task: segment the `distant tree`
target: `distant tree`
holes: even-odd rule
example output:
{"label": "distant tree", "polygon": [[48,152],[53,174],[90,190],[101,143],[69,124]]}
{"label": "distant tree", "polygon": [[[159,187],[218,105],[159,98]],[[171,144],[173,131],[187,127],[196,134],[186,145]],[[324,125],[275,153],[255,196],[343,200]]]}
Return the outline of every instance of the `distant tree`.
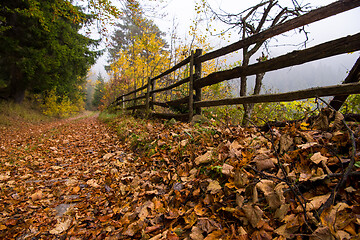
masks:
{"label": "distant tree", "polygon": [[99,73],[97,77],[96,83],[95,87],[94,92],[92,103],[93,107],[94,107],[98,108],[101,104],[101,100],[102,100],[105,93],[105,83],[104,79],[101,75],[101,73]]}
{"label": "distant tree", "polygon": [[[248,37],[259,33],[269,28],[280,24],[291,18],[307,13],[308,5],[300,5],[296,0],[292,0],[289,5],[285,6],[280,4],[280,1],[274,0],[263,0],[255,2],[254,6],[247,9],[239,13],[230,13],[220,10],[216,10],[205,0],[201,0],[203,8],[207,9],[203,12],[210,14],[209,19],[216,19],[230,26],[218,34],[221,35],[232,29],[238,29],[240,34],[240,38],[244,39]],[[242,49],[243,51],[241,65],[244,66],[249,66],[250,58],[256,54],[261,47],[266,47],[267,41],[260,41],[253,45]],[[254,104],[243,104],[244,112],[242,125],[247,125],[252,115]],[[265,73],[256,74],[255,87],[253,93],[255,95],[259,94],[261,89],[262,83]],[[240,84],[240,96],[247,96],[247,76],[242,76]],[[256,61],[266,61],[268,57],[265,53],[260,53]],[[307,33],[304,28],[300,28],[300,32],[304,33],[307,41]]]}
{"label": "distant tree", "polygon": [[155,24],[150,20],[146,18],[138,1],[134,0],[124,8],[124,13],[121,18],[112,38],[112,46],[109,50],[109,70],[111,74],[111,78],[107,85],[106,102],[110,102],[124,91],[142,86],[146,83],[148,78],[158,74],[161,69],[163,69],[165,60],[167,63],[166,49],[166,41],[162,38],[163,34]]}
{"label": "distant tree", "polygon": [[124,8],[123,13],[119,18],[120,22],[115,25],[115,29],[116,29],[111,37],[111,45],[108,49],[109,53],[109,62],[113,62],[119,57],[118,55],[121,50],[128,50],[134,44],[135,38],[141,36],[145,30],[147,34],[155,34],[160,40],[164,34],[154,23],[154,22],[144,17],[142,9],[138,1],[134,0],[135,1],[127,1]]}

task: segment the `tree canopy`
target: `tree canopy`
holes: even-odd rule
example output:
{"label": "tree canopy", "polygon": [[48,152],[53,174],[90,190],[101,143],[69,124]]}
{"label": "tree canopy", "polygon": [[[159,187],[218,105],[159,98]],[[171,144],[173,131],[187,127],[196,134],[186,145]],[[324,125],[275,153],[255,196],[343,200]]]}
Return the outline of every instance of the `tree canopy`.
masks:
{"label": "tree canopy", "polygon": [[98,42],[79,33],[80,28],[91,22],[94,16],[85,13],[85,9],[74,5],[67,1],[59,1],[53,0],[47,1],[25,0],[5,0],[0,3],[0,70],[1,74],[0,78],[7,88],[2,89],[2,98],[10,98],[20,103],[24,98],[25,90],[35,93],[45,92],[55,88],[59,95],[70,95],[75,92],[82,83],[88,69],[94,62],[99,53],[93,49]]}

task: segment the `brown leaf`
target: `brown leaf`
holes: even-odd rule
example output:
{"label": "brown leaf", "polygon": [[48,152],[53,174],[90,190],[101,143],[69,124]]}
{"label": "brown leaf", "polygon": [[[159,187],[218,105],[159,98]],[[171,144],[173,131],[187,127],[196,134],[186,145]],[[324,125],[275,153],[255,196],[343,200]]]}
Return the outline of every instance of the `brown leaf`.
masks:
{"label": "brown leaf", "polygon": [[116,155],[113,153],[108,153],[104,155],[103,158],[104,160],[108,160],[114,156]]}
{"label": "brown leaf", "polygon": [[335,113],[335,117],[333,125],[334,130],[337,131],[342,129],[344,125],[343,122],[344,118],[343,114],[337,111]]}
{"label": "brown leaf", "polygon": [[212,151],[207,151],[206,153],[202,155],[197,157],[196,159],[195,157],[195,163],[196,165],[205,164],[211,162]]}
{"label": "brown leaf", "polygon": [[260,191],[262,191],[271,209],[275,210],[276,209],[281,205],[281,202],[278,195],[276,194],[274,190],[275,186],[273,181],[264,179],[257,183],[256,186]]}
{"label": "brown leaf", "polygon": [[192,240],[203,240],[204,238],[204,236],[202,234],[203,231],[199,228],[195,226],[193,226],[191,231],[190,235],[189,235]]}
{"label": "brown leaf", "polygon": [[249,183],[248,175],[244,169],[238,169],[235,171],[234,182],[234,183],[237,188],[241,188],[245,186]]}
{"label": "brown leaf", "polygon": [[234,174],[233,169],[234,171],[234,167],[228,164],[224,163],[222,167],[222,174],[226,175],[227,176],[233,176]]}
{"label": "brown leaf", "polygon": [[42,199],[43,195],[42,191],[40,190],[37,191],[33,194],[31,195],[31,199],[34,201]]}
{"label": "brown leaf", "polygon": [[242,209],[244,212],[247,218],[251,224],[254,228],[260,227],[262,227],[257,225],[262,221],[263,212],[257,205],[253,206],[249,204],[242,206]]}
{"label": "brown leaf", "polygon": [[326,163],[328,159],[327,157],[323,156],[322,156],[320,152],[318,152],[314,154],[310,159],[310,160],[316,164],[318,164],[323,161],[324,162]]}
{"label": "brown leaf", "polygon": [[95,179],[91,179],[86,182],[88,185],[93,187],[96,188],[100,187],[100,186]]}
{"label": "brown leaf", "polygon": [[76,194],[81,190],[79,186],[77,186],[73,188],[73,193]]}
{"label": "brown leaf", "polygon": [[329,194],[314,197],[310,199],[310,201],[306,206],[307,211],[310,211],[319,209],[323,203],[324,204],[326,202],[330,195],[330,193],[327,193]]}
{"label": "brown leaf", "polygon": [[203,231],[207,233],[210,233],[215,230],[221,228],[221,225],[216,222],[215,220],[207,218],[199,218],[197,223],[197,227],[198,227]]}
{"label": "brown leaf", "polygon": [[195,206],[194,209],[195,214],[199,216],[202,216],[206,214],[206,208],[203,208],[201,204],[199,204]]}
{"label": "brown leaf", "polygon": [[221,231],[215,231],[211,233],[203,240],[216,240],[220,239],[223,234],[223,232]]}
{"label": "brown leaf", "polygon": [[146,227],[145,229],[145,233],[150,233],[158,230],[162,228],[162,225],[160,224],[156,224],[158,225],[150,226]]}
{"label": "brown leaf", "polygon": [[207,188],[208,193],[210,191],[211,194],[215,194],[220,192],[222,188],[219,183],[218,181],[214,180],[209,180],[210,183],[209,184]]}
{"label": "brown leaf", "polygon": [[258,160],[254,163],[256,163],[256,166],[259,171],[265,170],[268,169],[274,168],[275,166],[273,162],[270,158],[266,159]]}
{"label": "brown leaf", "polygon": [[333,240],[335,239],[332,235],[329,228],[326,226],[327,227],[320,226],[322,227],[318,227],[310,237],[310,240],[319,240],[317,239],[326,240]]}
{"label": "brown leaf", "polygon": [[291,136],[287,134],[283,134],[282,136],[281,134],[280,141],[280,154],[284,154],[283,153],[288,151],[294,142],[294,140]]}
{"label": "brown leaf", "polygon": [[59,234],[69,229],[70,226],[72,222],[72,220],[73,219],[69,218],[61,222],[58,222],[55,227],[56,228],[54,228],[48,232],[51,234]]}

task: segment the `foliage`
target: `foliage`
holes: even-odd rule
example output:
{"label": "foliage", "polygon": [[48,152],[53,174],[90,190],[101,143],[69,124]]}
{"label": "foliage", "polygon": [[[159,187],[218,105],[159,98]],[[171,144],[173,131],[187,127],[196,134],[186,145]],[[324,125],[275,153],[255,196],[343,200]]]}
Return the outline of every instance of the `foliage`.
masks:
{"label": "foliage", "polygon": [[96,83],[93,97],[92,101],[92,105],[97,108],[101,106],[101,103],[105,93],[105,84],[104,79],[99,72]]}
{"label": "foliage", "polygon": [[161,38],[162,34],[154,23],[143,16],[141,6],[137,5],[135,9],[133,5],[127,5],[126,14],[122,19],[122,23],[117,25],[118,28],[113,37],[113,47],[110,51],[110,59],[111,63],[110,68],[112,77],[106,87],[105,102],[108,104],[114,100],[119,95],[127,91],[143,86],[147,83],[147,79],[158,74],[163,70],[167,64],[167,53],[165,50],[166,45],[164,40]]}
{"label": "foliage", "polygon": [[355,95],[350,95],[345,102],[342,107],[341,110],[342,113],[351,113],[360,114],[360,94],[353,94]]}
{"label": "foliage", "polygon": [[52,119],[47,116],[45,116],[39,108],[38,105],[26,99],[22,105],[7,101],[0,101],[0,126],[11,126],[19,124],[38,123],[49,121]]}
{"label": "foliage", "polygon": [[38,101],[42,102],[41,106],[45,115],[50,116],[65,118],[70,116],[80,111],[84,110],[84,103],[81,95],[79,95],[72,100],[66,95],[63,95],[62,97],[57,94],[56,89],[52,89],[52,90],[48,92],[42,96],[38,95]]}
{"label": "foliage", "polygon": [[83,82],[89,66],[93,64],[98,53],[90,49],[97,44],[97,42],[80,34],[79,30],[91,20],[92,16],[88,15],[79,7],[73,5],[67,1],[59,1],[53,0],[49,1],[23,0],[6,0],[1,3],[0,15],[5,19],[1,24],[10,28],[2,32],[0,36],[1,78],[6,80],[9,91],[9,97],[21,102],[24,96],[24,91],[28,90],[32,93],[39,93],[56,88],[57,94],[62,95],[67,94],[70,99],[75,98],[72,94]]}

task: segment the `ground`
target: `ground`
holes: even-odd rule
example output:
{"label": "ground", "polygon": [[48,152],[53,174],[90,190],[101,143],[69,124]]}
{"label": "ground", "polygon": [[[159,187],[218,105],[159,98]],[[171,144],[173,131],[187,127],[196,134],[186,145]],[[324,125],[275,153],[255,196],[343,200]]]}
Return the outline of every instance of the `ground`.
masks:
{"label": "ground", "polygon": [[[355,166],[344,185],[339,188],[336,199],[318,216],[318,212],[338,183],[352,157],[359,162],[359,154],[351,155],[351,139],[345,129],[325,132],[311,129],[305,124],[274,130],[270,133],[262,133],[254,129],[244,129],[238,126],[215,126],[210,122],[190,124],[173,121],[152,121],[124,117],[102,123],[94,113],[71,119],[54,121],[41,124],[17,124],[0,128],[0,239],[191,239],[195,240],[226,239],[281,239],[290,238],[331,239],[356,239],[359,235],[360,215],[359,166]],[[358,125],[354,124],[350,127],[355,130],[355,143],[359,144]]]}

